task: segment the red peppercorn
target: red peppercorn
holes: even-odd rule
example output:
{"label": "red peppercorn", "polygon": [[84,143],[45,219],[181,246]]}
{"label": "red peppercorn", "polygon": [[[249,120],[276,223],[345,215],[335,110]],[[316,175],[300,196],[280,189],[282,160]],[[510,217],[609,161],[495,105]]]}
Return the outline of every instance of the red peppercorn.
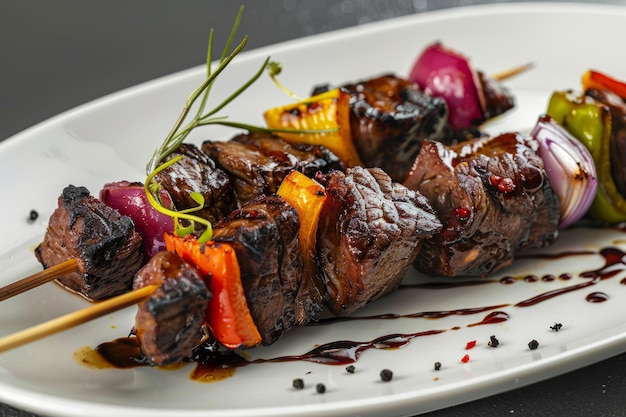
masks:
{"label": "red peppercorn", "polygon": [[469,362],[470,358],[470,357],[467,353],[466,355],[462,357],[461,362],[465,363]]}
{"label": "red peppercorn", "polygon": [[512,179],[506,177],[502,177],[495,175],[491,175],[489,178],[489,183],[503,193],[509,193],[515,190],[515,185]]}
{"label": "red peppercorn", "polygon": [[468,208],[464,207],[457,207],[452,211],[452,215],[453,215],[462,220],[468,219],[471,213],[471,212]]}

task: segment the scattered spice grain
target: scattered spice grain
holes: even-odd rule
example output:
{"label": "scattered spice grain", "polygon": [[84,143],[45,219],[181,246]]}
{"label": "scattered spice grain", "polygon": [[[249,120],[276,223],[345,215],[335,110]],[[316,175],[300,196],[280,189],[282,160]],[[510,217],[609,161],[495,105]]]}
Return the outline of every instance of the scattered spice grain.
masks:
{"label": "scattered spice grain", "polygon": [[37,220],[39,216],[39,214],[36,210],[32,209],[29,214],[28,220],[29,222],[33,222]]}
{"label": "scattered spice grain", "polygon": [[551,330],[556,331],[557,331],[558,333],[559,329],[560,331],[563,325],[560,323],[555,323],[554,325],[550,327]]}
{"label": "scattered spice grain", "polygon": [[320,394],[321,394],[325,393],[326,389],[325,385],[322,383],[318,383],[316,386],[316,392]]}
{"label": "scattered spice grain", "polygon": [[295,378],[292,383],[294,389],[301,390],[304,388],[304,383],[303,379],[299,378]]}
{"label": "scattered spice grain", "polygon": [[499,341],[495,336],[496,335],[492,335],[491,337],[490,335],[490,341],[488,342],[488,346],[495,348],[499,346],[500,342]]}
{"label": "scattered spice grain", "polygon": [[387,369],[383,369],[380,373],[380,377],[383,382],[387,382],[391,381],[393,377],[393,373],[391,370]]}
{"label": "scattered spice grain", "polygon": [[538,348],[539,344],[537,341],[537,340],[532,339],[528,344],[529,349],[534,350]]}

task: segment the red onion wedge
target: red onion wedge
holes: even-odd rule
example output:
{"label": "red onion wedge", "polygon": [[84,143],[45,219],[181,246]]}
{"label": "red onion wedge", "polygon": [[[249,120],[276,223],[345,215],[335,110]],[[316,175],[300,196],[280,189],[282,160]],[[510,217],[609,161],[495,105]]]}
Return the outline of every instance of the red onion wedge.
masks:
{"label": "red onion wedge", "polygon": [[[165,214],[159,212],[151,205],[146,196],[143,183],[133,183],[126,181],[121,181],[106,184],[99,194],[99,198],[104,204],[117,210],[122,214],[131,218],[135,225],[135,229],[143,237],[145,260],[149,259],[160,251],[165,250],[164,233],[174,231],[174,226],[173,219]],[[164,205],[170,207],[172,204],[169,194],[162,190],[160,197]]]}
{"label": "red onion wedge", "polygon": [[484,121],[484,100],[478,76],[471,66],[468,58],[457,52],[445,47],[440,43],[434,43],[426,48],[417,59],[409,75],[409,79],[418,84],[428,95],[444,98],[449,108],[449,122],[453,129],[463,129],[475,126]]}
{"label": "red onion wedge", "polygon": [[578,220],[585,215],[595,197],[597,186],[596,168],[591,155],[587,148],[556,122],[547,115],[541,115],[530,135],[539,143],[539,154],[544,163],[544,167],[552,187],[559,197],[561,202],[561,217],[559,227],[564,229]]}

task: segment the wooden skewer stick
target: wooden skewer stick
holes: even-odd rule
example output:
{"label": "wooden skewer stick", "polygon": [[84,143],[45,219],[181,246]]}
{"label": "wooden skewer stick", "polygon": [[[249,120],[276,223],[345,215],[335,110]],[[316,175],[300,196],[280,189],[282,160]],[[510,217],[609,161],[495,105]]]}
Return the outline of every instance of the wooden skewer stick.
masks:
{"label": "wooden skewer stick", "polygon": [[45,322],[7,336],[0,338],[0,353],[4,352],[62,331],[79,325],[94,319],[137,303],[151,295],[158,287],[157,285],[150,285],[133,291],[111,298],[88,307]]}
{"label": "wooden skewer stick", "polygon": [[0,301],[2,301],[29,290],[67,274],[78,271],[78,264],[76,259],[70,259],[61,263],[48,268],[3,287],[0,288]]}
{"label": "wooden skewer stick", "polygon": [[503,81],[519,74],[526,71],[531,69],[535,65],[531,62],[529,63],[505,70],[492,75],[491,74],[491,78],[497,81]]}

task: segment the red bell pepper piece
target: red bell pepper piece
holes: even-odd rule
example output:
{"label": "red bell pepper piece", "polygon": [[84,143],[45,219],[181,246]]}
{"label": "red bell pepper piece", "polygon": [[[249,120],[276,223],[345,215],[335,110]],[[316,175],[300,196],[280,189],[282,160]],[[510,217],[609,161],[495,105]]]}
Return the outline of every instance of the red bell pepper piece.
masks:
{"label": "red bell pepper piece", "polygon": [[622,98],[626,100],[626,83],[602,73],[592,70],[587,70],[582,77],[582,86],[585,91],[592,88],[611,91]]}
{"label": "red bell pepper piece", "polygon": [[193,235],[180,237],[170,233],[165,233],[165,241],[167,250],[176,253],[184,259],[192,263],[206,276],[205,280],[213,296],[209,302],[206,318],[207,323],[213,335],[218,342],[229,349],[235,349],[241,346],[251,347],[258,345],[261,341],[261,337],[251,317],[240,276],[240,270],[234,249],[228,244],[210,241],[201,245]]}

